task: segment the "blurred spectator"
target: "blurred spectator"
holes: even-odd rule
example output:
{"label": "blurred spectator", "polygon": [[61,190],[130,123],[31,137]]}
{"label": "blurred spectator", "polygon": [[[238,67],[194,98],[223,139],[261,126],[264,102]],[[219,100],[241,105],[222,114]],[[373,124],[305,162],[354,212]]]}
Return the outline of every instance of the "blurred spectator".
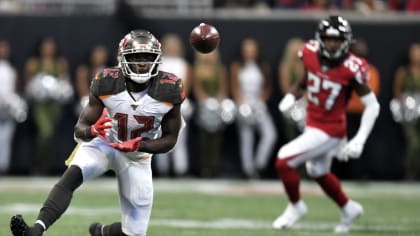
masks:
{"label": "blurred spectator", "polygon": [[273,0],[214,0],[213,4],[215,8],[250,8],[248,7],[262,8],[260,7],[266,8],[273,7],[274,3],[273,4]]}
{"label": "blurred spectator", "polygon": [[381,0],[359,0],[354,3],[355,7],[355,10],[367,15],[368,15],[375,12],[384,12],[387,10],[387,6],[385,2]]}
{"label": "blurred spectator", "polygon": [[317,11],[329,11],[327,10],[337,9],[337,6],[333,5],[329,0],[308,0],[307,2],[303,4],[301,8],[304,10]]}
{"label": "blurred spectator", "polygon": [[420,116],[419,112],[420,108],[420,43],[413,43],[409,50],[409,61],[408,65],[399,67],[396,72],[395,77],[393,91],[394,98],[391,102],[391,110],[393,113],[395,120],[402,123],[403,128],[405,135],[406,147],[404,156],[406,165],[406,171],[407,177],[411,179],[416,178],[420,178]]}
{"label": "blurred spectator", "polygon": [[354,5],[353,1],[355,0],[333,0],[334,4],[341,10],[352,10],[354,9]]}
{"label": "blurred spectator", "polygon": [[405,10],[408,12],[420,12],[420,1],[418,0],[408,0],[406,1]]}
{"label": "blurred spectator", "polygon": [[[164,36],[161,41],[162,45],[162,63],[160,66],[160,70],[172,73],[183,80],[185,96],[189,95],[191,84],[191,67],[185,59],[184,45],[178,35],[170,33]],[[153,160],[155,160],[157,172],[161,175],[168,175],[171,170],[170,166],[173,165],[173,173],[177,176],[182,176],[186,174],[188,170],[189,155],[188,152],[187,143],[188,125],[185,125],[182,131],[180,132],[177,143],[174,148],[170,153],[160,154],[156,155]],[[186,98],[181,106],[181,111],[184,121],[188,123],[192,114],[192,106],[190,100]]]}
{"label": "blurred spectator", "polygon": [[57,55],[56,41],[51,37],[45,37],[40,42],[38,46],[38,55],[32,57],[27,60],[24,71],[24,75],[26,83],[26,94],[30,102],[33,121],[36,127],[36,134],[34,138],[35,145],[35,149],[32,167],[33,173],[43,175],[47,174],[51,171],[49,166],[52,161],[55,154],[54,143],[55,132],[62,112],[63,104],[69,101],[73,95],[73,89],[69,80],[68,67],[67,60]]}
{"label": "blurred spectator", "polygon": [[303,4],[304,4],[305,0],[276,0],[275,2],[275,6],[279,8],[294,9],[300,8]]}
{"label": "blurred spectator", "polygon": [[[278,67],[278,76],[281,94],[284,95],[291,90],[291,86],[300,78],[305,77],[305,71],[303,63],[299,56],[299,51],[303,48],[304,44],[303,39],[299,38],[292,38],[288,40],[284,52]],[[296,137],[300,132],[299,128],[303,128],[305,118],[304,115],[305,110],[306,98],[303,97],[299,107],[295,107],[303,112],[295,115],[297,116],[291,116],[285,117],[284,122],[282,126],[282,130],[285,135],[286,140],[288,141]]]}
{"label": "blurred spectator", "polygon": [[[258,43],[255,39],[247,38],[242,41],[240,60],[232,62],[231,69],[231,88],[233,97],[239,109],[238,126],[240,140],[240,152],[242,168],[245,175],[250,178],[258,177],[259,172],[265,168],[269,160],[272,149],[276,140],[276,130],[266,103],[271,94],[270,71],[269,65],[261,60]],[[255,135],[256,130],[260,138],[254,153]]]}
{"label": "blurred spectator", "polygon": [[406,11],[412,13],[419,12],[420,10],[420,1],[418,0],[389,0],[389,8],[393,10],[402,11]]}
{"label": "blurred spectator", "polygon": [[78,116],[81,110],[86,104],[88,100],[90,85],[91,81],[95,76],[97,72],[108,66],[108,50],[103,45],[99,45],[94,47],[91,51],[89,55],[89,63],[80,65],[76,68],[75,77],[75,86],[79,101],[76,105],[76,112]]}
{"label": "blurred spectator", "polygon": [[7,40],[0,40],[0,80],[1,84],[0,89],[0,174],[4,174],[8,172],[10,164],[12,141],[16,126],[16,121],[21,122],[25,120],[27,111],[26,102],[21,97],[16,94],[17,75],[16,71],[9,61],[10,57],[10,46]]}
{"label": "blurred spectator", "polygon": [[224,125],[220,115],[220,102],[227,98],[227,72],[225,66],[222,64],[218,50],[206,54],[196,53],[193,71],[193,82],[192,91],[197,101],[198,109],[196,118],[198,127],[197,137],[199,154],[199,175],[202,177],[213,177],[218,174],[219,162],[223,138]]}
{"label": "blurred spectator", "polygon": [[334,9],[349,10],[353,9],[353,0],[276,0],[274,5],[279,8],[294,9],[302,8],[308,10],[327,10]]}

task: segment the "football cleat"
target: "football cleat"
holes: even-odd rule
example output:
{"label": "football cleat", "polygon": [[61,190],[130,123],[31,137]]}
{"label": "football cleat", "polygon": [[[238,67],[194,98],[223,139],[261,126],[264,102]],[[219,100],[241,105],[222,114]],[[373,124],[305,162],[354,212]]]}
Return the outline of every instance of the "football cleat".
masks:
{"label": "football cleat", "polygon": [[15,215],[14,217],[13,215],[10,221],[10,228],[13,235],[14,236],[24,236],[28,234],[25,234],[29,231],[29,227],[24,220],[22,216],[23,215]]}
{"label": "football cleat", "polygon": [[273,222],[272,227],[275,229],[288,229],[307,214],[307,207],[305,203],[301,200],[294,204],[290,203],[289,203],[282,215],[281,215]]}
{"label": "football cleat", "polygon": [[103,231],[103,224],[96,222],[94,223],[92,223],[89,227],[89,232],[91,236],[102,236],[103,234],[102,229]]}
{"label": "football cleat", "polygon": [[341,219],[341,223],[336,226],[334,231],[339,234],[344,233],[348,233],[354,220],[358,219],[363,213],[364,211],[362,205],[357,202],[350,200],[349,200],[347,204],[342,208]]}

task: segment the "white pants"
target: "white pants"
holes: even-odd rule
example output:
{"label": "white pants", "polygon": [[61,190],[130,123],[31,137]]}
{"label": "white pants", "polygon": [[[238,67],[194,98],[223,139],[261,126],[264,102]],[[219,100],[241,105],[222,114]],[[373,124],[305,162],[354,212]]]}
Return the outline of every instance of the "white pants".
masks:
{"label": "white pants", "polygon": [[0,172],[4,172],[8,171],[10,163],[11,148],[13,135],[15,130],[16,125],[14,121],[12,120],[8,120],[4,121],[0,121]]}
{"label": "white pants", "polygon": [[332,158],[346,142],[346,138],[335,138],[316,128],[306,127],[303,133],[282,147],[278,153],[278,158],[283,159],[290,159],[288,165],[295,168],[306,162],[306,169],[309,176],[316,178],[327,174],[330,170]]}
{"label": "white pants", "polygon": [[[271,117],[266,106],[260,108],[260,112],[255,124],[251,125],[246,123],[239,122],[238,126],[240,138],[240,152],[242,168],[243,172],[248,176],[252,176],[259,170],[265,168],[269,160],[272,149],[273,148],[277,138],[276,129]],[[261,138],[258,144],[255,153],[254,148],[255,138],[254,129],[258,132]]]}
{"label": "white pants", "polygon": [[80,145],[76,151],[74,158],[70,164],[80,167],[82,171],[84,181],[101,175],[108,170],[113,170],[118,178],[118,185],[122,216],[121,222],[122,226],[122,231],[126,234],[132,236],[142,236],[146,235],[148,225],[152,207],[153,197],[153,190],[151,164],[151,154],[145,156],[144,160],[139,160],[135,161],[130,159],[126,154],[108,146],[106,142],[99,138],[96,138],[91,141]]}

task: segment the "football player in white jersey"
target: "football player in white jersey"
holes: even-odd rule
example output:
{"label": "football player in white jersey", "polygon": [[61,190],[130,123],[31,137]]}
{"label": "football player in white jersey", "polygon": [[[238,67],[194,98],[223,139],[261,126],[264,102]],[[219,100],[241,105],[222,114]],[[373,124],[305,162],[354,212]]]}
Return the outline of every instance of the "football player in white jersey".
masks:
{"label": "football player in white jersey", "polygon": [[84,182],[90,179],[101,175],[109,170],[114,171],[118,180],[118,186],[122,216],[121,221],[107,225],[96,223],[91,224],[89,228],[90,235],[97,236],[127,235],[136,236],[142,236],[146,235],[152,205],[153,193],[151,165],[152,154],[166,152],[172,149],[176,143],[181,124],[181,117],[180,106],[185,96],[181,80],[174,75],[158,70],[162,55],[160,42],[149,32],[144,30],[134,30],[127,34],[121,41],[119,45],[119,66],[111,68],[107,68],[96,75],[91,85],[88,105],[83,110],[75,127],[74,135],[79,144],[73,154],[69,167],[58,182],[52,189],[41,210],[34,225],[28,226],[21,215],[16,215],[11,218],[10,227],[14,236],[41,236],[65,211],[69,205],[74,191]]}

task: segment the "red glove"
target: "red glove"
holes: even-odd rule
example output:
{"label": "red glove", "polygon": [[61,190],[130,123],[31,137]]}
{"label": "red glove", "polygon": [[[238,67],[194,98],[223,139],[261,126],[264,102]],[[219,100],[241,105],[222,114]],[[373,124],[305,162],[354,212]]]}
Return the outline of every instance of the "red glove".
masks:
{"label": "red glove", "polygon": [[138,151],[141,145],[142,137],[138,137],[121,143],[109,143],[109,147],[110,146],[120,151],[125,152],[131,152]]}
{"label": "red glove", "polygon": [[109,140],[106,135],[106,129],[112,128],[112,125],[108,124],[109,125],[105,124],[112,121],[112,119],[107,117],[106,116],[106,112],[104,108],[104,111],[101,116],[96,122],[97,123],[93,124],[90,128],[90,131],[91,135],[95,137],[98,136],[106,141],[110,141]]}

